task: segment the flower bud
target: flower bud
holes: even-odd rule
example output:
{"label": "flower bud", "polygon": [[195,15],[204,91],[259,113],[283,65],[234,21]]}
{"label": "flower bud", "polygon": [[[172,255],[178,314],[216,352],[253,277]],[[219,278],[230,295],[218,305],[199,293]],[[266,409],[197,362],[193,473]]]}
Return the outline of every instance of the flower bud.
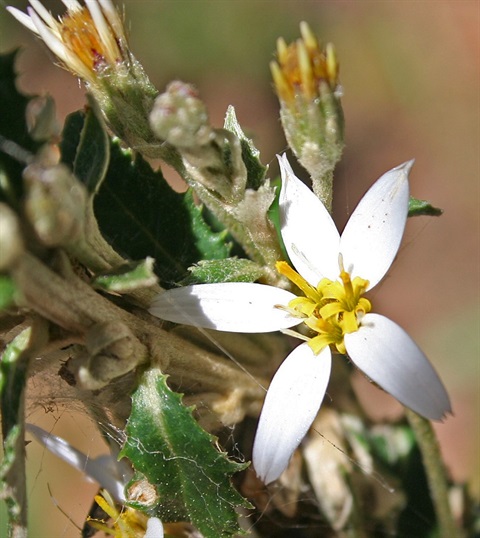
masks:
{"label": "flower bud", "polygon": [[51,96],[46,95],[44,96],[32,98],[27,105],[26,118],[30,137],[36,141],[46,141],[60,134],[60,126],[56,118],[55,107],[55,102]]}
{"label": "flower bud", "polygon": [[83,231],[86,202],[86,192],[84,186],[76,179],[65,165],[59,164],[50,167],[38,162],[34,162],[25,169],[23,175],[25,182],[25,212],[32,226],[41,242],[48,247],[60,246],[75,241]]}
{"label": "flower bud", "polygon": [[205,105],[198,97],[198,93],[193,86],[179,81],[174,81],[168,85],[166,92],[156,98],[150,117],[150,123],[153,131],[158,137],[179,148],[191,148],[205,145],[214,137],[214,133],[208,122],[208,117]]}
{"label": "flower bud", "polygon": [[6,204],[0,202],[0,272],[8,271],[24,250],[24,245],[22,240],[18,218],[14,211]]}
{"label": "flower bud", "polygon": [[299,161],[307,170],[312,178],[314,192],[330,210],[331,206],[332,175],[335,164],[340,158],[343,147],[343,115],[340,101],[341,89],[338,80],[338,66],[333,45],[328,43],[323,50],[307,24],[303,21],[300,26],[302,37],[288,46],[281,37],[277,43],[277,61],[273,61],[270,65],[276,91],[280,101],[282,123],[288,143]]}

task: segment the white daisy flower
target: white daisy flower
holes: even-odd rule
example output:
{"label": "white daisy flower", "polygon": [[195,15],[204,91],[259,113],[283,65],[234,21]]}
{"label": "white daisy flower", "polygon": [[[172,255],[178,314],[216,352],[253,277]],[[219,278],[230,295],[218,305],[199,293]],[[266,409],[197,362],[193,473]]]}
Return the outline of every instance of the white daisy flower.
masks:
{"label": "white daisy flower", "polygon": [[[98,482],[103,489],[100,495],[95,496],[95,502],[112,518],[116,537],[126,538],[164,538],[163,524],[158,517],[149,517],[138,511],[127,507],[120,512],[115,504],[125,505],[126,499],[124,491],[126,485],[133,476],[133,470],[122,460],[118,461],[110,454],[103,455],[93,458],[76,449],[65,440],[52,434],[33,424],[26,424],[26,431],[31,434],[51,452],[81,472],[91,480]],[[112,535],[111,529],[102,521],[89,518],[87,523],[95,528]]]}
{"label": "white daisy flower", "polygon": [[280,196],[280,218],[282,239],[295,270],[285,262],[278,262],[277,269],[298,287],[303,296],[297,296],[285,290],[260,284],[230,283],[197,285],[165,291],[153,301],[150,312],[163,319],[179,323],[226,331],[251,333],[284,330],[303,322],[310,330],[308,336],[294,333],[305,341],[288,356],[277,371],[269,387],[261,415],[253,449],[253,464],[259,477],[267,484],[278,478],[314,420],[323,399],[330,375],[332,350],[344,354],[372,380],[406,406],[429,419],[438,420],[452,410],[446,390],[428,359],[403,329],[387,318],[371,312],[371,302],[362,295],[377,285],[387,272],[399,249],[408,213],[409,193],[408,174],[413,162],[406,163],[387,172],[372,186],[359,203],[341,235],[323,204],[294,174],[285,155],[279,158],[282,177],[282,188]]}

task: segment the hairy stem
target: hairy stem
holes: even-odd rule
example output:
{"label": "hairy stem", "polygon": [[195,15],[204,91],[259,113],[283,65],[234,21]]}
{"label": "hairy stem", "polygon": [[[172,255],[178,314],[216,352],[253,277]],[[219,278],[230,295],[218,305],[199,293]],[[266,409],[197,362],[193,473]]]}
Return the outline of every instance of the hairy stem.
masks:
{"label": "hairy stem", "polygon": [[441,535],[442,538],[462,538],[463,534],[461,530],[456,525],[449,501],[448,494],[448,488],[446,472],[437,438],[430,422],[413,411],[406,409],[406,416],[414,432],[421,451],[424,465]]}

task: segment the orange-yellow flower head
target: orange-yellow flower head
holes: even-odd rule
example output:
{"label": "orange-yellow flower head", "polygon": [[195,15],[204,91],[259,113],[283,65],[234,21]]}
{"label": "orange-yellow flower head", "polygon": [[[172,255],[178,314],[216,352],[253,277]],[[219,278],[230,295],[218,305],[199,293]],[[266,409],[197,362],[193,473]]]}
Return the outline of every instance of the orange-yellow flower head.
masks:
{"label": "orange-yellow flower head", "polygon": [[110,128],[131,147],[147,148],[156,141],[148,122],[148,116],[158,92],[149,80],[140,63],[135,59],[128,46],[122,19],[111,0],[84,0],[83,4],[76,0],[61,0],[67,9],[66,13],[56,19],[39,0],[29,0],[30,4],[26,13],[10,6],[6,9],[20,22],[42,40],[59,61],[60,65],[82,79],[97,100]]}
{"label": "orange-yellow flower head", "polygon": [[271,62],[270,66],[280,105],[280,115],[287,142],[300,163],[309,173],[312,179],[314,192],[330,211],[332,196],[333,170],[341,155],[343,148],[344,128],[343,113],[340,99],[342,91],[338,81],[339,68],[333,45],[328,43],[323,49],[307,24],[303,21],[300,25],[301,38],[289,45],[281,38],[277,41],[277,60]]}
{"label": "orange-yellow flower head", "polygon": [[130,65],[132,58],[129,52],[121,18],[110,0],[85,0],[85,5],[80,4],[77,0],[62,0],[67,8],[66,14],[56,19],[52,16],[38,0],[31,0],[26,14],[15,8],[11,7],[6,7],[14,17],[42,39],[49,48],[61,62],[64,67],[91,84],[98,84],[101,73],[108,67],[119,67],[125,62]]}
{"label": "orange-yellow flower head", "polygon": [[335,91],[338,85],[338,66],[333,45],[329,43],[322,49],[317,39],[306,22],[301,22],[300,27],[302,37],[288,46],[282,37],[277,40],[277,61],[272,61],[270,65],[276,90],[280,98],[286,102],[293,102],[296,96],[301,95],[307,100],[313,100],[320,96],[321,84],[327,84],[331,91]]}

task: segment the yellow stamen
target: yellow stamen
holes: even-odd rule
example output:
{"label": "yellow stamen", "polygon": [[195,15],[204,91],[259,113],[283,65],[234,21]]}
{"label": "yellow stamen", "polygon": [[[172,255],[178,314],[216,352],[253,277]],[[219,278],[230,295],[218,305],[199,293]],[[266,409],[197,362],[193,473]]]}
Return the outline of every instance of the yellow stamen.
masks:
{"label": "yellow stamen", "polygon": [[117,538],[139,538],[145,534],[148,517],[144,514],[131,508],[125,508],[120,511],[117,508],[114,501],[111,496],[106,490],[102,490],[100,495],[95,495],[95,501],[109,517],[112,521],[113,527],[109,527],[105,521],[91,518],[87,518],[88,524],[94,528]]}
{"label": "yellow stamen", "polygon": [[316,289],[312,286],[300,275],[291,267],[289,266],[287,262],[281,261],[276,263],[276,268],[279,273],[285,276],[292,282],[308,297],[317,301],[321,301],[321,297],[318,293]]}

